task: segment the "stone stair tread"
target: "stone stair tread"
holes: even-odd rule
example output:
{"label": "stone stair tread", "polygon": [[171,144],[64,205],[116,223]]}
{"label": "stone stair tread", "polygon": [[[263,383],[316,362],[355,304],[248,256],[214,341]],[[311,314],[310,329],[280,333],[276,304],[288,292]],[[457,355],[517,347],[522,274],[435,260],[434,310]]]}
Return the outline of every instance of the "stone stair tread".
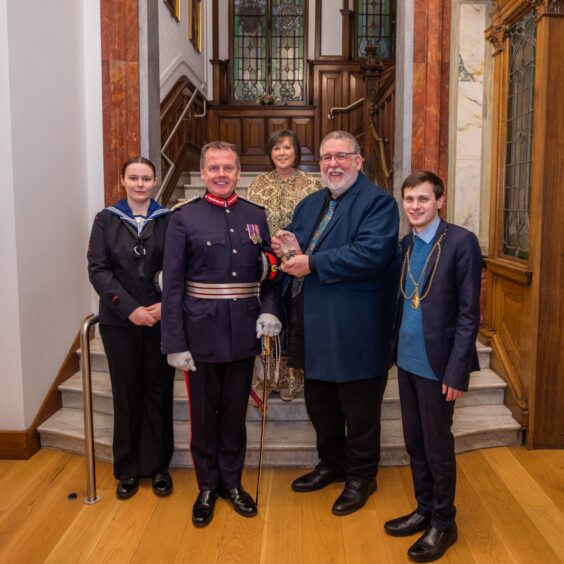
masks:
{"label": "stone stair tread", "polygon": [[[520,425],[512,418],[509,410],[503,405],[496,406],[475,406],[458,408],[455,413],[453,429],[456,439],[456,448],[457,452],[492,446],[511,444],[518,444]],[[81,409],[63,408],[40,426],[39,431],[47,447],[51,446],[74,452],[83,452],[83,415]],[[265,451],[297,452],[306,450],[315,452],[315,433],[309,421],[276,421],[267,423],[265,435]],[[112,440],[113,418],[108,415],[95,413],[94,418],[96,447],[106,451],[100,457],[108,460]],[[404,449],[400,419],[382,421],[382,450]],[[189,426],[187,422],[176,421],[174,425],[175,435],[175,449],[179,452],[188,450]],[[260,422],[247,422],[249,452],[257,452],[260,442]],[[400,464],[406,462],[405,453],[392,455],[383,455],[383,463]],[[67,439],[67,446],[63,443]]]}
{"label": "stone stair tread", "polygon": [[[482,369],[481,371],[473,372],[470,379],[469,392],[485,388],[506,388],[506,383],[496,373],[489,369]],[[109,373],[105,372],[92,371],[91,374],[93,394],[111,398],[111,386]],[[80,370],[59,386],[61,392],[68,391],[82,393],[82,376]],[[397,378],[389,378],[387,387],[384,394],[384,402],[397,401],[399,397]],[[175,401],[187,401],[187,392],[185,384],[183,380],[175,380],[174,385],[174,395]],[[269,398],[269,403],[279,403],[284,404],[283,400],[274,395]],[[303,392],[292,401],[296,402],[303,402]]]}

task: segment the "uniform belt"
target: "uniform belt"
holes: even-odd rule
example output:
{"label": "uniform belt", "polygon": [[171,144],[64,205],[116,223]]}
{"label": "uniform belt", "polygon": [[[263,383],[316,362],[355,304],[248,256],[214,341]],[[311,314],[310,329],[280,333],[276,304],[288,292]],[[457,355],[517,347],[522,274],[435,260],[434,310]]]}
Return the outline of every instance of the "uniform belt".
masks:
{"label": "uniform belt", "polygon": [[186,281],[185,288],[188,296],[204,299],[239,299],[256,297],[260,297],[260,285],[258,282],[240,283],[226,283],[220,284],[195,282],[191,281]]}

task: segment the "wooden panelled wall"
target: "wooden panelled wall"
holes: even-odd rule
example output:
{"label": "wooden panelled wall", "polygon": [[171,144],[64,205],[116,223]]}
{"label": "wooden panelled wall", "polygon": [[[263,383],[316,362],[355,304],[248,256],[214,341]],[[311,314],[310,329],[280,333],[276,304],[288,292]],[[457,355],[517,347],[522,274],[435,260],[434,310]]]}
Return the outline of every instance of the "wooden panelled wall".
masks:
{"label": "wooden panelled wall", "polygon": [[[564,55],[564,0],[498,0],[492,13],[492,25],[486,32],[494,47],[494,124],[491,214],[488,271],[488,290],[486,322],[482,332],[493,345],[492,365],[495,370],[503,374],[509,384],[508,401],[514,413],[527,427],[527,446],[539,448],[564,448],[564,284],[564,191],[561,186],[564,175],[564,108],[561,91]],[[536,63],[534,93],[534,111],[530,208],[530,237],[529,258],[525,260],[504,256],[502,252],[502,240],[504,213],[505,162],[509,47],[508,30],[530,10],[536,11]]]}

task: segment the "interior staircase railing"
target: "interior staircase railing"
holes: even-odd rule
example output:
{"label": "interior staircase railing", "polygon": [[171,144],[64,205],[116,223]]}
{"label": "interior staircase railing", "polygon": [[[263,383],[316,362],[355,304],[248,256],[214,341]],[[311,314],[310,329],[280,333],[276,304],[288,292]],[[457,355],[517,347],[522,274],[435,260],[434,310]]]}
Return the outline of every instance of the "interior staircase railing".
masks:
{"label": "interior staircase railing", "polygon": [[91,366],[90,349],[90,334],[92,329],[99,320],[98,315],[92,314],[84,320],[80,334],[81,360],[81,367],[83,391],[83,401],[84,423],[86,473],[87,483],[87,493],[84,501],[88,506],[99,502],[101,497],[97,495],[96,488],[95,458],[94,449],[93,413],[92,398]]}

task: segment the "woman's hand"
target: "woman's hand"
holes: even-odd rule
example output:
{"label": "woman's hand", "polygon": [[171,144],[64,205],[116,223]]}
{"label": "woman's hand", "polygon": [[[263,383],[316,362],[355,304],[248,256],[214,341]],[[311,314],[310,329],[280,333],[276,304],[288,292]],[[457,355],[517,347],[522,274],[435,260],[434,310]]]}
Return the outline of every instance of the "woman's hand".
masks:
{"label": "woman's hand", "polygon": [[156,321],[160,321],[161,319],[161,302],[156,302],[158,303],[153,304],[147,308],[147,310],[153,317]]}
{"label": "woman's hand", "polygon": [[[128,317],[131,322],[138,326],[147,326],[151,327],[158,321],[149,310],[149,309],[143,306],[140,306],[134,310]],[[160,317],[160,302],[159,305],[159,319]]]}

